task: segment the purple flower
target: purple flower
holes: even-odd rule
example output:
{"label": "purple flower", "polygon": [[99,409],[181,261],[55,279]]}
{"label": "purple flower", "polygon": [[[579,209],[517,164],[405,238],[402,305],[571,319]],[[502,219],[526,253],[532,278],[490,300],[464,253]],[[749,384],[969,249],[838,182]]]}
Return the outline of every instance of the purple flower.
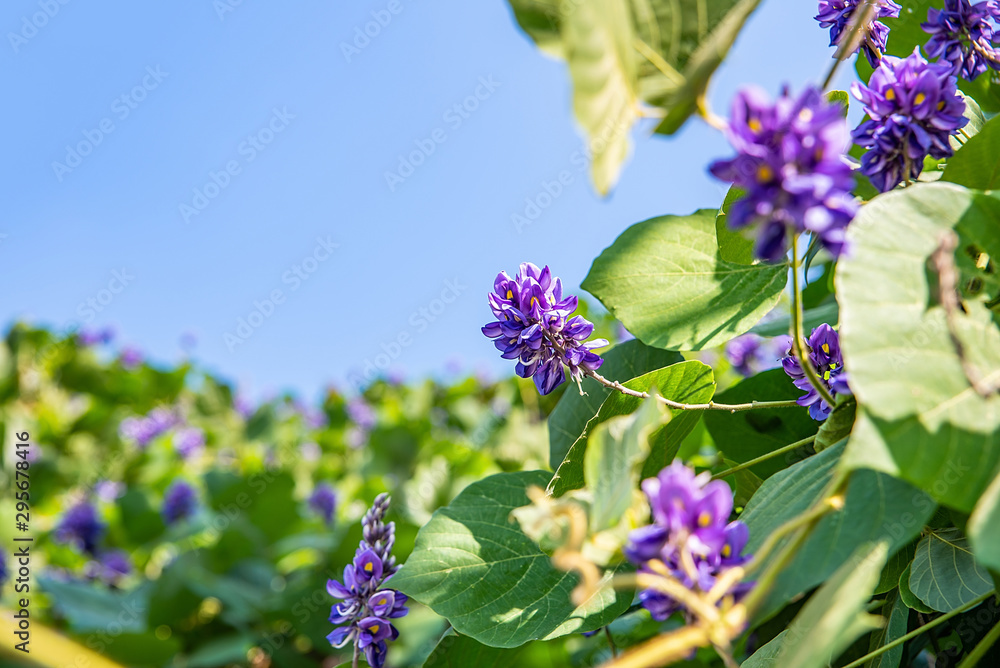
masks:
{"label": "purple flower", "polygon": [[[819,0],[819,13],[815,18],[823,28],[830,28],[830,46],[840,45],[842,40],[847,36],[847,31],[857,10],[865,11],[866,0]],[[889,28],[877,20],[888,17],[895,18],[899,17],[901,6],[891,0],[875,0],[876,7],[872,19],[865,29],[865,36],[858,46],[864,53],[872,67],[876,67],[885,50]]]}
{"label": "purple flower", "polygon": [[204,432],[200,429],[192,427],[188,427],[180,430],[174,436],[173,441],[176,452],[184,459],[187,459],[199,452],[205,447],[206,439]]}
{"label": "purple flower", "polygon": [[[674,578],[689,588],[703,592],[710,590],[723,570],[744,564],[750,558],[741,554],[749,536],[746,526],[738,521],[728,522],[733,506],[732,492],[724,481],[712,481],[708,472],[696,476],[693,470],[678,460],[660,472],[659,476],[643,481],[642,486],[650,504],[653,523],[632,531],[624,551],[627,558],[643,572],[655,573],[648,563],[653,559],[661,562]],[[655,620],[662,621],[681,608],[680,603],[656,590],[648,589],[640,592],[639,599]],[[745,582],[730,592],[738,598],[752,586]]]}
{"label": "purple flower", "polygon": [[56,529],[54,538],[57,542],[70,544],[85,553],[92,555],[96,554],[98,545],[106,530],[106,525],[101,521],[97,509],[88,502],[84,501],[72,507],[64,513]]}
{"label": "purple flower", "polygon": [[916,179],[921,173],[925,157],[944,158],[953,154],[948,138],[967,124],[968,119],[964,117],[965,103],[957,91],[957,80],[948,62],[930,63],[921,56],[917,46],[912,54],[904,59],[886,56],[872,75],[867,86],[856,82],[852,86],[852,94],[863,103],[870,119],[859,125],[853,133],[854,141],[868,150],[862,158],[861,171],[869,177],[875,187],[884,192],[892,189],[905,179]]}
{"label": "purple flower", "polygon": [[242,395],[237,395],[234,399],[234,409],[245,419],[252,417],[256,410],[251,401]]}
{"label": "purple flower", "polygon": [[142,364],[144,357],[142,352],[137,348],[130,346],[126,346],[119,352],[119,361],[124,368],[130,370],[135,368]]}
{"label": "purple flower", "polygon": [[154,439],[180,423],[180,418],[171,410],[162,407],[154,409],[144,417],[130,417],[122,421],[119,428],[119,433],[123,438],[134,442],[141,448],[145,448]]}
{"label": "purple flower", "polygon": [[106,327],[102,329],[89,329],[81,330],[77,335],[77,340],[80,345],[86,347],[109,344],[114,339],[115,331],[113,327]]}
{"label": "purple flower", "polygon": [[374,410],[361,396],[351,400],[346,404],[345,409],[349,420],[365,431],[371,431],[376,426],[377,418]]}
{"label": "purple flower", "polygon": [[197,509],[198,503],[197,494],[193,487],[183,480],[179,479],[174,481],[166,491],[161,512],[165,523],[169,525],[192,516]]}
{"label": "purple flower", "polygon": [[761,89],[748,86],[734,97],[727,134],[738,155],[731,159],[714,162],[708,169],[717,178],[731,182],[745,191],[745,196],[734,203],[727,217],[729,226],[734,229],[756,224],[761,226],[755,248],[756,257],[776,262],[786,253],[786,234],[806,231],[816,234],[835,256],[843,250],[846,228],[859,208],[850,192],[854,184],[850,168],[843,158],[850,141],[848,127],[839,104],[827,102],[816,88],[808,88],[797,98],[792,98],[786,88],[773,104]]}
{"label": "purple flower", "polygon": [[329,483],[319,483],[315,488],[308,500],[309,507],[315,512],[323,517],[326,524],[332,525],[336,508],[337,498],[334,488]]}
{"label": "purple flower", "polygon": [[548,394],[566,380],[564,364],[576,382],[580,382],[588,371],[596,371],[604,360],[591,350],[609,345],[606,339],[588,340],[595,326],[581,316],[570,317],[577,307],[577,298],[573,296],[563,298],[561,280],[553,277],[548,267],[541,269],[530,263],[522,263],[516,276],[512,278],[501,271],[494,282],[494,292],[487,297],[496,320],[481,328],[485,336],[495,340],[495,345],[505,359],[517,359],[516,372],[522,378],[532,377],[540,394]]}
{"label": "purple flower", "polygon": [[328,580],[327,591],[333,597],[342,601],[332,607],[330,622],[339,626],[326,637],[334,647],[341,647],[352,641],[364,652],[368,664],[374,668],[382,668],[385,662],[388,642],[398,637],[398,632],[390,620],[405,616],[408,611],[406,604],[408,597],[398,591],[380,588],[396,571],[395,559],[390,554],[394,541],[394,523],[383,521],[390,502],[388,495],[380,494],[362,520],[363,537],[352,563],[344,568],[343,582]]}
{"label": "purple flower", "polygon": [[102,480],[95,484],[94,491],[98,499],[107,503],[112,503],[123,495],[125,490],[125,484],[108,480]]}
{"label": "purple flower", "polygon": [[[850,393],[844,369],[838,334],[827,324],[823,324],[813,330],[808,341],[809,350],[808,355],[813,367],[824,384],[833,396]],[[808,406],[810,416],[815,420],[822,421],[828,417],[833,408],[819,394],[809,381],[799,361],[790,347],[782,361],[782,366],[787,375],[791,377],[796,387],[808,392],[796,401],[800,406]]]}
{"label": "purple flower", "polygon": [[4,549],[0,548],[0,588],[4,585],[9,577],[10,574],[8,570],[7,558],[7,554]]}
{"label": "purple flower", "polygon": [[754,334],[745,334],[729,341],[725,347],[725,354],[735,370],[744,377],[752,376],[764,370],[775,368],[779,365],[779,360],[788,346],[775,345],[776,341],[770,341]]}
{"label": "purple flower", "polygon": [[995,0],[990,0],[973,5],[967,0],[944,0],[944,9],[928,8],[928,21],[920,26],[931,36],[924,48],[929,57],[942,59],[952,64],[954,74],[971,81],[991,68],[1000,70],[1000,58],[994,48],[993,43],[996,28],[991,21],[1000,18],[1000,7]]}
{"label": "purple flower", "polygon": [[129,554],[121,550],[110,550],[101,553],[95,561],[88,564],[88,576],[101,581],[109,585],[116,585],[133,571]]}

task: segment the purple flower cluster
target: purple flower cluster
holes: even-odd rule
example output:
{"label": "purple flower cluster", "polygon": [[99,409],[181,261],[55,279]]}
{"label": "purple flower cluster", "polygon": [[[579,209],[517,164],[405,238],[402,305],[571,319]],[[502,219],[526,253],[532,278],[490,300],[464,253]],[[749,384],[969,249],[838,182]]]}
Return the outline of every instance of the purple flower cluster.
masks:
{"label": "purple flower cluster", "polygon": [[779,337],[773,340],[769,340],[754,334],[745,334],[729,341],[725,347],[725,355],[737,373],[745,377],[750,377],[762,371],[775,368],[779,365],[779,361],[787,349],[786,337]]}
{"label": "purple flower cluster", "polygon": [[[712,481],[708,472],[696,476],[692,469],[677,460],[654,477],[643,481],[642,486],[651,507],[653,523],[632,531],[624,551],[627,558],[639,567],[640,572],[657,573],[648,562],[655,560],[660,561],[675,579],[694,591],[708,592],[722,572],[745,563],[750,558],[741,554],[750,536],[746,525],[739,521],[728,521],[734,505],[730,487],[724,481]],[[648,589],[640,592],[639,600],[655,620],[662,621],[684,606],[658,590]],[[752,583],[740,583],[730,593],[739,599],[752,587]]]}
{"label": "purple flower cluster", "polygon": [[921,24],[922,29],[931,35],[924,48],[929,57],[942,59],[950,63],[955,74],[971,81],[991,68],[1000,70],[1000,57],[993,45],[996,29],[993,21],[1000,20],[1000,3],[996,0],[990,0],[973,4],[966,0],[944,0],[944,9],[928,8],[928,22]]}
{"label": "purple flower cluster", "polygon": [[609,345],[605,338],[587,342],[595,327],[581,316],[570,317],[579,303],[575,295],[563,298],[561,279],[552,276],[548,266],[541,269],[530,263],[522,263],[516,276],[512,278],[505,272],[500,272],[494,283],[494,292],[487,297],[496,320],[481,328],[484,334],[493,340],[503,359],[517,359],[516,374],[523,378],[533,377],[536,386],[542,395],[548,394],[566,380],[564,365],[577,383],[590,371],[596,371],[604,360],[591,350]]}
{"label": "purple flower cluster", "polygon": [[154,409],[144,417],[129,417],[122,421],[119,430],[120,435],[125,439],[135,442],[140,448],[144,448],[155,438],[180,423],[180,418],[171,410],[162,407]]}
{"label": "purple flower cluster", "polygon": [[81,330],[77,335],[77,340],[78,344],[85,347],[89,347],[101,345],[106,345],[112,342],[115,336],[115,331],[113,327],[106,327],[102,329],[89,329]]}
{"label": "purple flower cluster", "polygon": [[189,427],[180,430],[174,435],[173,440],[174,447],[177,453],[185,460],[200,452],[204,448],[206,441],[205,433],[200,429],[193,427]]}
{"label": "purple flower cluster", "polygon": [[[864,11],[865,0],[819,0],[819,13],[815,18],[822,28],[830,28],[830,46],[838,46],[847,35],[846,31],[850,26],[856,11]],[[864,53],[872,67],[876,67],[885,50],[889,28],[877,20],[883,18],[898,18],[901,6],[890,0],[875,0],[876,7],[872,19],[865,28],[865,35],[855,52],[860,48]]]}
{"label": "purple flower cluster", "polygon": [[7,557],[7,553],[4,549],[0,548],[0,588],[4,585],[9,577],[10,574],[8,568]]}
{"label": "purple flower cluster", "polygon": [[100,554],[95,561],[89,563],[87,567],[87,576],[113,586],[116,586],[133,571],[129,554],[122,550],[108,550]]}
{"label": "purple flower cluster", "polygon": [[953,154],[948,138],[967,124],[968,119],[964,117],[965,103],[957,91],[957,79],[949,62],[930,63],[920,54],[918,46],[911,55],[904,58],[886,56],[872,75],[867,86],[856,82],[852,86],[852,92],[865,106],[869,119],[857,127],[853,134],[855,143],[868,149],[862,158],[861,171],[869,177],[876,188],[883,192],[890,190],[906,179],[916,179],[921,173],[925,157],[946,158]]}
{"label": "purple flower cluster", "polygon": [[131,346],[127,346],[122,348],[119,354],[119,360],[121,365],[126,369],[130,370],[135,368],[142,364],[144,357],[142,351],[135,347]]}
{"label": "purple flower cluster", "polygon": [[56,529],[54,539],[58,542],[72,545],[84,553],[91,555],[97,554],[99,544],[107,528],[100,518],[97,508],[89,502],[83,501],[67,510],[62,517]]}
{"label": "purple flower cluster", "polygon": [[348,401],[345,407],[348,419],[353,424],[346,432],[345,437],[349,446],[353,448],[359,448],[368,442],[370,432],[375,428],[377,421],[377,416],[374,408],[361,397],[357,397]]}
{"label": "purple flower cluster", "polygon": [[308,504],[311,510],[322,516],[327,526],[332,525],[336,508],[337,498],[334,488],[328,483],[319,483],[315,487],[313,492],[308,499]]}
{"label": "purple flower cluster", "polygon": [[[813,367],[826,387],[835,398],[837,394],[850,394],[837,332],[827,324],[823,324],[813,330],[808,340],[809,351],[808,355]],[[798,405],[809,407],[809,414],[815,420],[821,421],[826,419],[832,410],[832,406],[822,399],[817,391],[811,384],[793,350],[789,349],[782,361],[782,366],[786,374],[792,378],[795,387],[808,392],[797,400]]]}
{"label": "purple flower cluster", "polygon": [[727,133],[737,154],[733,159],[716,161],[708,169],[719,179],[731,182],[746,192],[745,196],[734,203],[726,219],[733,230],[757,223],[761,228],[754,251],[758,258],[777,261],[786,253],[786,234],[807,231],[815,233],[835,256],[843,249],[846,228],[859,208],[850,192],[854,185],[851,169],[844,159],[844,153],[850,144],[848,127],[839,104],[827,102],[817,89],[809,88],[796,98],[791,97],[786,88],[773,104],[765,92],[755,87],[747,87],[734,97]]}
{"label": "purple flower cluster", "polygon": [[165,523],[169,525],[187,518],[194,514],[198,506],[198,498],[195,489],[184,480],[178,479],[170,485],[165,493],[161,513]]}
{"label": "purple flower cluster", "polygon": [[397,570],[395,558],[390,555],[394,542],[395,523],[383,521],[390,503],[390,497],[383,493],[378,496],[362,520],[363,537],[352,563],[345,567],[343,582],[328,580],[327,591],[331,596],[342,601],[332,607],[330,623],[341,625],[327,636],[333,646],[341,647],[353,640],[356,650],[362,650],[369,665],[373,668],[383,668],[387,652],[387,642],[398,638],[398,632],[390,620],[405,616],[408,612],[406,595],[394,590],[381,588]]}

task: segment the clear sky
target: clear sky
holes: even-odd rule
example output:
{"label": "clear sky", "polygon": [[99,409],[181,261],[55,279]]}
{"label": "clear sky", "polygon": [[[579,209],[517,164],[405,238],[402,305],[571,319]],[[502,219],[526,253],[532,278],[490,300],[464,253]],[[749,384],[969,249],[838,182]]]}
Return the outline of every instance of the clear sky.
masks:
{"label": "clear sky", "polygon": [[[674,139],[636,134],[634,152],[613,195],[601,200],[578,165],[583,141],[571,118],[571,93],[565,65],[542,55],[520,31],[502,0],[398,0],[398,14],[385,13],[390,0],[272,3],[232,0],[162,3],[7,0],[0,14],[0,83],[6,92],[0,233],[0,322],[22,319],[55,327],[115,325],[121,342],[139,346],[155,360],[176,361],[185,332],[197,336],[196,358],[256,394],[291,388],[310,396],[329,382],[349,388],[351,375],[381,364],[411,377],[443,373],[451,365],[509,375],[513,370],[478,331],[489,317],[485,296],[498,269],[515,270],[521,260],[550,265],[569,288],[578,288],[595,256],[629,225],[652,216],[718,206],[725,189],[704,172],[709,160],[730,153],[723,138],[695,119]],[[827,34],[813,20],[815,4],[798,0],[764,0],[713,83],[710,96],[719,114],[738,85],[752,81],[774,92],[786,80],[795,88],[820,78],[831,60]],[[565,170],[573,179],[527,227],[511,222]],[[345,49],[374,14],[386,24],[361,48]],[[399,160],[422,146],[427,156],[411,173]],[[838,82],[842,88],[852,75],[845,65]]]}

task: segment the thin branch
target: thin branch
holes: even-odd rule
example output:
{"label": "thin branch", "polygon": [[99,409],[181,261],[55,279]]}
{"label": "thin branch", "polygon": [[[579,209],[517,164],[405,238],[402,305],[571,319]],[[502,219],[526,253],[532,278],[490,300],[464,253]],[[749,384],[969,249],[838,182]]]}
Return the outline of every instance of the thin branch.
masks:
{"label": "thin branch", "polygon": [[991,596],[995,595],[995,589],[954,610],[938,617],[924,625],[908,633],[848,664],[842,668],[857,668],[877,656],[914,638],[956,616],[978,605]]}
{"label": "thin branch", "polygon": [[754,459],[713,475],[712,479],[721,479],[775,457],[798,449],[815,441],[817,435],[813,435],[804,439],[795,442],[760,456]]}
{"label": "thin branch", "polygon": [[959,359],[963,372],[973,389],[983,398],[988,398],[1000,389],[1000,379],[990,381],[982,376],[968,358],[965,347],[958,333],[957,321],[961,310],[958,287],[958,272],[954,259],[954,253],[958,245],[958,237],[953,231],[949,230],[943,234],[938,247],[930,257],[939,278],[939,299],[945,312],[945,318],[951,342]]}
{"label": "thin branch", "polygon": [[858,49],[863,41],[868,38],[868,27],[874,19],[877,6],[877,0],[866,0],[863,7],[856,9],[848,26],[842,35],[840,43],[834,55],[834,61],[823,82],[820,90],[826,90],[830,85],[841,62]]}
{"label": "thin branch", "polygon": [[822,399],[832,408],[835,404],[835,400],[827,387],[820,379],[807,353],[803,329],[803,319],[802,296],[799,274],[800,262],[798,255],[798,236],[793,232],[791,236],[791,267],[793,288],[792,297],[792,331],[793,347],[799,363],[810,383]]}

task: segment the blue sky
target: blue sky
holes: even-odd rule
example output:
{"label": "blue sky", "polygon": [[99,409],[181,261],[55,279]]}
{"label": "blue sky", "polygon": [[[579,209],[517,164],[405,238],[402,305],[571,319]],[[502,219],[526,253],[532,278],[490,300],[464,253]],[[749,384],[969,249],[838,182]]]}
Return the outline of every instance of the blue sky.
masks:
{"label": "blue sky", "polygon": [[[543,56],[517,28],[504,1],[398,0],[399,13],[388,13],[389,0],[324,3],[213,2],[159,3],[8,0],[0,16],[0,83],[7,92],[7,150],[0,177],[6,214],[0,222],[1,322],[22,319],[55,327],[115,325],[121,342],[139,346],[155,360],[175,361],[184,332],[197,336],[196,358],[256,394],[291,388],[311,397],[329,381],[346,388],[359,371],[385,365],[410,377],[444,373],[449,366],[513,373],[478,329],[489,317],[485,296],[498,269],[514,271],[521,260],[550,265],[568,287],[578,288],[595,256],[629,225],[652,216],[718,206],[725,189],[704,172],[709,160],[729,153],[723,137],[696,120],[670,140],[639,134],[618,188],[605,200],[596,195],[578,161],[583,141],[571,118],[571,93],[565,65]],[[770,90],[820,79],[831,60],[826,35],[811,18],[816,8],[799,0],[765,0],[715,79],[710,96],[719,114],[738,85],[752,81]],[[565,170],[571,179],[527,227],[511,222]],[[345,49],[374,14],[386,24],[361,48]],[[400,158],[422,147],[426,157],[418,166],[400,171]],[[24,25],[47,5],[52,16],[36,31]],[[95,145],[86,156],[66,150],[82,142]],[[836,82],[843,88],[852,76],[846,65]]]}

